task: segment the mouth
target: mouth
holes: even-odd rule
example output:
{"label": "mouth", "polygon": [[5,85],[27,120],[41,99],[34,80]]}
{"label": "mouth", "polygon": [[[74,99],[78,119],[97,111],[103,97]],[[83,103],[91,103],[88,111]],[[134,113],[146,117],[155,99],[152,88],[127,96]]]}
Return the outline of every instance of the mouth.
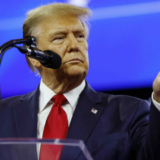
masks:
{"label": "mouth", "polygon": [[82,64],[82,60],[81,60],[77,58],[72,58],[74,59],[71,59],[65,62],[64,64],[69,63],[80,63],[81,62]]}

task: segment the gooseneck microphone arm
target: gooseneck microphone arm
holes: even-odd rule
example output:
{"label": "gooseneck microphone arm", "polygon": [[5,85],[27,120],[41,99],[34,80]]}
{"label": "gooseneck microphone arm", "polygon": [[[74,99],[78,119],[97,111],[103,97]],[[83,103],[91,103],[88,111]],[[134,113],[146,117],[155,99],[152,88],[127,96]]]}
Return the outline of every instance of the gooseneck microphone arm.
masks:
{"label": "gooseneck microphone arm", "polygon": [[2,59],[5,52],[11,48],[16,47],[17,44],[25,44],[29,46],[36,46],[36,38],[34,37],[28,37],[30,36],[26,37],[23,39],[17,39],[9,41],[5,43],[1,46],[0,47],[0,65],[2,60]]}
{"label": "gooseneck microphone arm", "polygon": [[37,38],[33,37],[28,36],[28,37],[23,38],[25,39],[17,39],[9,41],[5,43],[1,46],[0,47],[0,54],[3,52],[5,52],[9,49],[13,47],[15,47],[15,45],[20,44],[25,44],[29,46],[36,46],[36,39]]}
{"label": "gooseneck microphone arm", "polygon": [[[23,39],[20,39],[12,40],[4,44],[0,47],[0,65],[2,60],[2,59],[5,52],[9,49],[13,47],[17,48],[19,51],[29,57],[33,58],[37,60],[44,66],[49,68],[56,69],[60,67],[61,65],[61,57],[56,53],[50,50],[47,50],[43,51],[39,50],[36,46],[36,38],[34,37],[27,37]],[[16,46],[18,44],[24,44],[27,45],[22,47]]]}

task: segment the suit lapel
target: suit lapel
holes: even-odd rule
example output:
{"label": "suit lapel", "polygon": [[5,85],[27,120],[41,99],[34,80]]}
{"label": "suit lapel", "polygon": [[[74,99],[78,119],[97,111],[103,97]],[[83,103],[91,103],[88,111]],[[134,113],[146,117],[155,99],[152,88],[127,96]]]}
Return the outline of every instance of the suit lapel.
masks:
{"label": "suit lapel", "polygon": [[[100,105],[101,103],[101,101],[99,97],[96,92],[92,90],[88,84],[86,84],[86,86],[84,90],[81,94],[75,111],[71,122],[67,136],[67,139],[75,139],[82,140],[85,142],[86,142],[89,136],[94,129],[95,126],[98,120],[104,109],[104,107]],[[80,152],[80,149],[73,148],[73,149],[68,148],[64,148],[62,156],[62,159],[65,159],[65,156],[69,154],[72,154],[73,157],[71,158],[76,159]],[[93,113],[92,110],[93,109],[94,109],[98,111],[97,113]]]}
{"label": "suit lapel", "polygon": [[36,91],[33,92],[23,96],[20,98],[20,102],[13,107],[14,116],[16,124],[17,131],[18,137],[32,137],[36,138],[37,136],[37,121],[38,105],[39,99],[38,101],[39,95],[39,86]]}

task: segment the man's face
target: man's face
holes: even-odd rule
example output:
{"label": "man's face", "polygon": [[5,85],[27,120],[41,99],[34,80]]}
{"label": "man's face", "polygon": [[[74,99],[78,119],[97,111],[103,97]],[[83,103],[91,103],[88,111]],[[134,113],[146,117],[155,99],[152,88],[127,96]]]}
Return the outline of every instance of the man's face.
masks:
{"label": "man's face", "polygon": [[77,17],[69,15],[67,16],[68,15],[54,19],[56,18],[49,18],[42,21],[38,28],[38,36],[36,36],[37,40],[37,47],[43,51],[46,50],[51,50],[55,52],[60,55],[62,59],[62,63],[60,68],[58,69],[51,69],[43,67],[41,75],[43,80],[43,75],[49,74],[55,76],[64,78],[63,77],[63,76],[71,78],[76,76],[79,77],[83,77],[83,80],[87,74],[88,70],[88,50],[87,37],[87,33],[86,29],[82,23]]}

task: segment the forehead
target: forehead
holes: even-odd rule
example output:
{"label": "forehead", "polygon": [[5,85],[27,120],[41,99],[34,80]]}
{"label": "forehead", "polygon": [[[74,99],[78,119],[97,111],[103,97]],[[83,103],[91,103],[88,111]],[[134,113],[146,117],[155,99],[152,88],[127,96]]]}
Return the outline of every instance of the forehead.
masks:
{"label": "forehead", "polygon": [[86,28],[84,24],[80,19],[75,16],[69,15],[65,16],[56,17],[52,18],[54,17],[49,17],[45,19],[41,22],[39,26],[42,33],[42,34],[45,33],[46,35],[51,34],[58,31],[59,32],[63,32],[67,31],[66,32],[70,31],[77,32],[82,31],[86,31]]}

